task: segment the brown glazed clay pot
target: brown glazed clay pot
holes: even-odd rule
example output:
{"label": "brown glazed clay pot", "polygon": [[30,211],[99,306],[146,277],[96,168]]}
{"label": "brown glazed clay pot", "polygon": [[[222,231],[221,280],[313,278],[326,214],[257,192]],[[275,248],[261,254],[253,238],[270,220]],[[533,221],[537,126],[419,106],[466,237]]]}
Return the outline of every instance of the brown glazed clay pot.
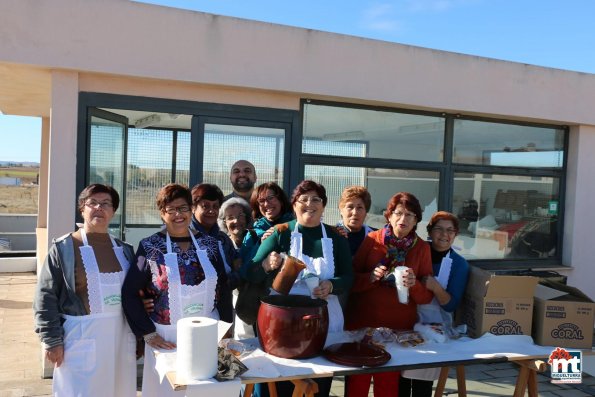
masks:
{"label": "brown glazed clay pot", "polygon": [[284,259],[281,267],[272,284],[272,288],[277,292],[283,295],[288,295],[298,276],[301,271],[306,268],[306,264],[300,260],[290,255],[284,255]]}
{"label": "brown glazed clay pot", "polygon": [[304,358],[316,356],[322,351],[327,338],[329,322],[327,304],[326,300],[318,299],[312,299],[308,296],[298,295],[272,295],[262,298],[257,320],[259,342],[265,352],[283,358]]}

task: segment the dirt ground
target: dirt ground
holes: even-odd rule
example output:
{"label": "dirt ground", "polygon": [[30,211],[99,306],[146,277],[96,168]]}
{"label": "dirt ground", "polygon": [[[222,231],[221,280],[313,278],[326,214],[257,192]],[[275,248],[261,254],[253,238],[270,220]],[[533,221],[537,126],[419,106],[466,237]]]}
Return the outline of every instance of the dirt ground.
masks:
{"label": "dirt ground", "polygon": [[38,195],[39,189],[38,185],[14,186],[0,185],[0,213],[27,214],[38,214]]}

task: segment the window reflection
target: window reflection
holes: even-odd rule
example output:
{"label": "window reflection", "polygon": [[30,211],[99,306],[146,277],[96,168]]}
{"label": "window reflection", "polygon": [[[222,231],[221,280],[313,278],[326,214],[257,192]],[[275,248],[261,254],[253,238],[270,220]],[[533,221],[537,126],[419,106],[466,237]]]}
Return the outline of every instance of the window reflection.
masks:
{"label": "window reflection", "polygon": [[365,186],[371,194],[372,204],[365,223],[375,228],[381,228],[386,222],[383,213],[391,196],[400,191],[410,192],[418,198],[423,210],[423,219],[418,225],[418,233],[425,238],[425,226],[431,214],[437,210],[438,186],[439,172],[428,171],[372,168],[307,165],[305,166],[305,178],[314,180],[322,184],[326,189],[328,201],[324,214],[324,223],[335,225],[340,219],[338,204],[340,196],[344,188],[351,185],[358,185]]}
{"label": "window reflection", "polygon": [[[303,153],[312,154],[335,155],[409,160],[442,161],[445,129],[445,118],[383,111],[311,104],[305,104],[304,111]],[[359,143],[364,150],[346,152],[333,150],[333,144],[338,142]],[[312,145],[309,141],[320,141],[321,145]]]}
{"label": "window reflection", "polygon": [[461,246],[463,255],[469,259],[530,258],[546,258],[555,256],[557,248],[557,232],[559,179],[549,177],[537,177],[457,173],[455,177],[453,204],[453,212],[460,217],[460,233],[455,244]]}
{"label": "window reflection", "polygon": [[454,127],[454,137],[453,162],[458,163],[519,167],[563,167],[564,130],[559,129],[545,128],[539,127],[466,120],[455,120]]}

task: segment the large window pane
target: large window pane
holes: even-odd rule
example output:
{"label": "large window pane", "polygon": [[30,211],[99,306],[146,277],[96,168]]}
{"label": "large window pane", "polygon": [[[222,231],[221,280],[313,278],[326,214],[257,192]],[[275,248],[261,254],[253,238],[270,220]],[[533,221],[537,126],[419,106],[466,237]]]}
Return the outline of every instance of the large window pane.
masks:
{"label": "large window pane", "polygon": [[176,157],[176,182],[185,185],[189,186],[190,174],[190,155],[191,133],[188,131],[178,131],[177,134]]}
{"label": "large window pane", "polygon": [[[142,224],[140,225],[162,224],[155,202],[155,197],[160,188],[172,181],[173,130],[143,129],[130,128],[128,136],[128,164],[126,210],[126,224]],[[190,151],[188,145],[185,151]]]}
{"label": "large window pane", "polygon": [[[125,125],[102,118],[93,116],[91,117],[89,159],[89,184],[98,183],[112,185],[121,195],[123,184],[123,167],[124,139]],[[118,236],[120,235],[121,211],[117,211],[112,219],[110,223],[110,232]]]}
{"label": "large window pane", "polygon": [[454,127],[454,137],[453,162],[459,163],[519,167],[562,167],[563,163],[564,131],[560,129],[515,125],[468,120],[455,120]]}
{"label": "large window pane", "polygon": [[203,181],[219,185],[225,195],[231,193],[232,189],[229,179],[230,167],[238,160],[248,160],[255,166],[257,177],[257,185],[269,181],[273,181],[283,186],[284,143],[285,129],[231,125],[211,124],[205,124],[203,172]]}
{"label": "large window pane", "polygon": [[425,238],[425,226],[430,216],[437,208],[439,172],[411,170],[347,167],[311,165],[305,165],[305,178],[314,180],[323,185],[327,192],[328,201],[324,215],[324,223],[335,225],[340,219],[338,204],[341,193],[346,186],[357,185],[365,186],[371,194],[372,204],[366,223],[372,227],[381,228],[386,222],[383,213],[389,200],[396,192],[405,191],[412,193],[419,199],[424,212],[422,221],[418,226],[418,233]]}
{"label": "large window pane", "polygon": [[[382,111],[310,104],[305,104],[304,109],[303,132],[303,152],[310,154],[334,155],[409,160],[442,161],[445,125],[445,119],[441,117],[424,116]],[[354,151],[345,151],[337,142],[359,143],[358,150]],[[314,141],[319,144],[314,145],[309,141]]]}
{"label": "large window pane", "polygon": [[461,246],[463,256],[469,259],[524,258],[529,259],[555,257],[557,248],[557,223],[559,207],[559,179],[550,177],[539,177],[457,173],[455,177],[453,204],[453,212],[460,217],[460,234],[454,244]]}

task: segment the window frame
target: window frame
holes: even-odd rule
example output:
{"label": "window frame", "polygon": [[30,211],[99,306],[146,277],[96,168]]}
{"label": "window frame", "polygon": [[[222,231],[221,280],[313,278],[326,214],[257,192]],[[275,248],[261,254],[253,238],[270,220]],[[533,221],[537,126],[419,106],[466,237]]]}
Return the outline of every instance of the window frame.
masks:
{"label": "window frame", "polygon": [[[306,105],[317,105],[421,115],[445,118],[443,157],[442,161],[431,161],[373,158],[356,158],[345,156],[325,156],[301,153],[299,157],[300,177],[304,178],[305,165],[339,166],[437,171],[439,175],[438,209],[453,212],[454,175],[458,173],[471,173],[553,177],[559,179],[559,209],[557,227],[557,244],[555,257],[550,258],[536,259],[530,258],[470,259],[469,262],[479,267],[495,270],[528,269],[549,269],[567,267],[562,264],[563,252],[563,232],[565,213],[566,177],[569,143],[569,126],[560,125],[475,116],[458,113],[436,112],[398,108],[319,100],[304,98],[300,104],[300,116],[303,124]],[[535,168],[453,163],[455,128],[455,120],[466,120],[493,123],[554,129],[563,131],[563,167],[543,167]],[[304,133],[303,129],[300,129],[299,145],[300,151]]]}

